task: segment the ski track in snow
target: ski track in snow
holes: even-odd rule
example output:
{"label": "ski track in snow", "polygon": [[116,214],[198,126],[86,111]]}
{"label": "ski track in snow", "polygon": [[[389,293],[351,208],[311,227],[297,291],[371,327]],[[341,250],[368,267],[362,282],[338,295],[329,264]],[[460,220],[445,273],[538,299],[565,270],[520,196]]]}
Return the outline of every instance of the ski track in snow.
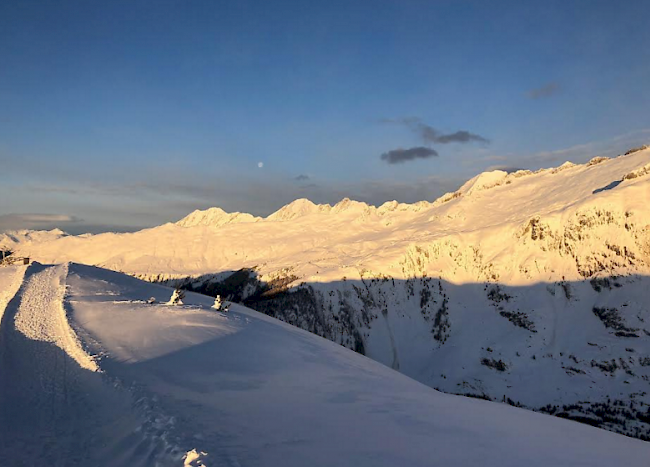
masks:
{"label": "ski track in snow", "polygon": [[[17,290],[20,279],[25,274],[22,286],[4,308],[2,301],[13,291],[8,286],[0,297],[0,310],[6,310],[0,324],[0,461],[1,467],[22,466],[155,466],[182,465],[182,455],[164,442],[164,430],[159,429],[162,417],[152,411],[146,399],[134,401],[132,392],[121,387],[104,374],[99,373],[97,364],[84,350],[68,319],[64,305],[68,264],[52,266],[35,264],[17,271],[13,284]],[[158,437],[151,435],[155,429]]]}
{"label": "ski track in snow", "polygon": [[67,275],[67,264],[63,264],[46,268],[30,277],[22,293],[20,306],[15,316],[15,328],[29,339],[36,341],[49,342],[57,346],[86,370],[97,371],[97,365],[83,350],[67,319],[63,304],[65,293],[65,279]]}

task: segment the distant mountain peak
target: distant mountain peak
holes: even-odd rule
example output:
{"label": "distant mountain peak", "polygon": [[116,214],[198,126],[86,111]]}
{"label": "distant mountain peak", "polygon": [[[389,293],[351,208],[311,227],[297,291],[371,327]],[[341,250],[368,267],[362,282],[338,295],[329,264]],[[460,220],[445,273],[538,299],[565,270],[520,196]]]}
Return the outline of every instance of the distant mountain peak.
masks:
{"label": "distant mountain peak", "polygon": [[353,210],[361,212],[367,210],[370,206],[363,202],[356,201],[346,197],[344,198],[332,207],[332,213],[348,212]]}
{"label": "distant mountain peak", "polygon": [[333,208],[328,204],[316,204],[305,198],[299,198],[281,208],[267,217],[267,220],[276,221],[282,221],[289,220],[306,215],[321,213],[328,213]]}
{"label": "distant mountain peak", "polygon": [[177,222],[176,225],[183,227],[208,226],[213,227],[220,227],[227,224],[251,222],[259,221],[261,218],[252,216],[251,214],[238,212],[228,213],[218,207],[213,207],[205,210],[196,210]]}

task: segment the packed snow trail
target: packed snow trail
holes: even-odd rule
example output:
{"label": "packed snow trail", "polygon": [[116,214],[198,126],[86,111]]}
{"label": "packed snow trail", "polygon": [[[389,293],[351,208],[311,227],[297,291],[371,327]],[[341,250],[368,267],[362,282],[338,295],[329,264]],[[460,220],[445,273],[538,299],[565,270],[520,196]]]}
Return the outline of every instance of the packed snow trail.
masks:
{"label": "packed snow trail", "polygon": [[131,415],[131,394],[111,387],[100,374],[94,361],[85,353],[67,319],[64,307],[65,283],[68,265],[48,266],[34,264],[28,268],[21,288],[7,306],[0,327],[0,463],[3,467],[18,466],[66,466],[152,465],[157,456],[135,431],[139,425],[135,416]]}

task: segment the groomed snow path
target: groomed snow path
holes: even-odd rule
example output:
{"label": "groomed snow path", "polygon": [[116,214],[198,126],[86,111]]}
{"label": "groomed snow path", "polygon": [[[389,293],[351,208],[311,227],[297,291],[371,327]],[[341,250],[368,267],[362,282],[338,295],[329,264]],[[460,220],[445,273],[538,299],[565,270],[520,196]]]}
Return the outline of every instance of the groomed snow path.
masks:
{"label": "groomed snow path", "polygon": [[[8,303],[0,303],[4,312],[0,325],[0,465],[4,467],[17,466],[49,466],[160,465],[155,462],[160,456],[135,432],[138,424],[131,412],[131,398],[128,392],[112,387],[102,375],[96,372],[95,362],[85,353],[67,319],[64,302],[67,265],[47,266],[35,264],[27,268],[22,286]],[[19,279],[24,269],[15,273]],[[4,295],[11,295],[11,290],[4,290]]]}

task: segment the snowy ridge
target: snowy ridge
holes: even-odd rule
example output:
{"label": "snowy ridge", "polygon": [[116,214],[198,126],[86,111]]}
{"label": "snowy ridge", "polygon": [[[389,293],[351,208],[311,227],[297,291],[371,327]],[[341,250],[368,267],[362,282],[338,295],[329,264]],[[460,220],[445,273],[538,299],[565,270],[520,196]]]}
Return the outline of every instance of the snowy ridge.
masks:
{"label": "snowy ridge", "polygon": [[[5,318],[0,327],[0,361],[3,377],[0,381],[0,458],[9,465],[179,466],[184,465],[262,466],[281,465],[292,467],[332,465],[332,450],[336,450],[336,465],[347,467],[429,466],[433,458],[446,466],[580,466],[646,466],[650,444],[575,423],[498,404],[439,393],[373,361],[313,335],[235,304],[227,315],[210,309],[212,299],[188,292],[183,306],[163,305],[173,290],[110,271],[75,264],[53,266],[31,265],[20,293],[9,304],[6,316],[30,313],[43,315],[63,305],[63,290],[67,289],[68,319],[73,321],[85,345],[103,356],[97,362],[103,373],[87,371],[57,345],[51,345],[59,331],[47,325],[27,336]],[[36,295],[48,306],[33,306]]]}
{"label": "snowy ridge", "polygon": [[255,217],[249,214],[236,212],[234,213],[227,213],[221,209],[216,207],[214,207],[203,211],[199,210],[196,210],[177,222],[176,225],[183,227],[208,226],[215,227],[220,227],[227,224],[253,222],[258,222],[261,218]]}
{"label": "snowy ridge", "polygon": [[268,216],[266,219],[276,221],[287,221],[299,217],[312,214],[329,213],[333,207],[327,204],[317,205],[307,199],[301,198],[303,199],[298,199],[284,206],[277,211]]}
{"label": "snowy ridge", "polygon": [[65,279],[67,275],[67,263],[54,267],[50,267],[36,274],[32,274],[23,286],[20,298],[20,305],[14,319],[16,330],[31,340],[37,341],[50,342],[58,347],[78,363],[81,368],[93,371],[97,370],[96,364],[83,350],[74,332],[68,322],[63,305],[63,300],[65,292]]}
{"label": "snowy ridge", "polygon": [[51,241],[68,235],[60,229],[54,229],[49,231],[20,230],[10,231],[0,234],[0,250],[8,250],[13,251],[17,246],[35,242]]}

